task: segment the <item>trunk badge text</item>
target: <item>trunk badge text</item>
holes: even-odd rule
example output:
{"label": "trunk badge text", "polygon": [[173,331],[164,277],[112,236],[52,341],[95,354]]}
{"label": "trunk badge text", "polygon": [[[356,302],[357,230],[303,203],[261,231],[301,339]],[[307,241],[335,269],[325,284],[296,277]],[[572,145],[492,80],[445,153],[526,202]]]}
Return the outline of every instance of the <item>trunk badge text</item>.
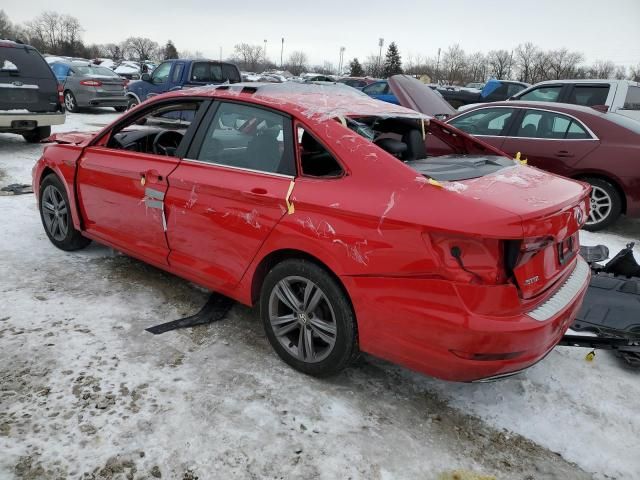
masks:
{"label": "trunk badge text", "polygon": [[539,276],[535,276],[525,280],[524,283],[527,286],[529,286],[539,281]]}

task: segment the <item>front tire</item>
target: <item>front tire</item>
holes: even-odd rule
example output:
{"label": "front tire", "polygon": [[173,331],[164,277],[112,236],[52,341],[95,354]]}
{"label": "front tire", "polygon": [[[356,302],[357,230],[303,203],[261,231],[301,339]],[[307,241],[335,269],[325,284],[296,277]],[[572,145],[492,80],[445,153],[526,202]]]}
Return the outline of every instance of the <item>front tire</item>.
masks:
{"label": "front tire", "polygon": [[592,186],[591,199],[591,208],[589,217],[583,229],[590,231],[596,231],[604,229],[608,227],[615,222],[622,212],[622,199],[616,187],[609,182],[603,179],[595,177],[586,177],[582,179]]}
{"label": "front tire", "polygon": [[128,100],[128,104],[126,108],[128,110],[132,109],[140,103],[136,97],[130,96]]}
{"label": "front tire", "polygon": [[267,275],[263,283],[260,300],[260,310],[266,334],[274,350],[284,361],[295,369],[306,374],[321,377],[338,373],[349,365],[358,355],[357,331],[354,313],[346,294],[334,278],[318,265],[305,260],[291,259],[276,265]]}
{"label": "front tire", "polygon": [[42,127],[38,127],[28,132],[22,134],[24,139],[29,143],[38,143],[51,135],[51,126],[44,126]]}
{"label": "front tire", "polygon": [[81,249],[87,246],[91,241],[85,237],[83,237],[79,231],[74,228],[71,215],[71,207],[64,186],[58,177],[54,174],[49,174],[43,180],[40,185],[39,208],[42,224],[49,239],[56,247],[66,251],[72,251]]}
{"label": "front tire", "polygon": [[79,111],[79,107],[76,98],[72,92],[68,90],[64,92],[64,101],[66,110],[73,113],[77,113]]}

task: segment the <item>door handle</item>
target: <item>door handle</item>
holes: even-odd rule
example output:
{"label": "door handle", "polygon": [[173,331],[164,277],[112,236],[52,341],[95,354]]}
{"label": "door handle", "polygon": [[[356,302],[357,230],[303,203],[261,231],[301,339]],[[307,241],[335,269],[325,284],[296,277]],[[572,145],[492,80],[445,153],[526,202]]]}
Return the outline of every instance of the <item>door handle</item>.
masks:
{"label": "door handle", "polygon": [[556,156],[562,158],[566,158],[575,157],[573,156],[575,155],[570,152],[565,150],[561,150],[561,151],[556,152]]}
{"label": "door handle", "polygon": [[243,191],[242,194],[246,196],[252,197],[257,196],[263,196],[267,195],[268,192],[265,188],[257,187],[255,188],[254,188],[249,191]]}
{"label": "door handle", "polygon": [[146,182],[156,182],[154,183],[160,182],[164,179],[163,178],[156,169],[152,169],[145,172],[141,172],[140,175],[140,181],[143,186]]}

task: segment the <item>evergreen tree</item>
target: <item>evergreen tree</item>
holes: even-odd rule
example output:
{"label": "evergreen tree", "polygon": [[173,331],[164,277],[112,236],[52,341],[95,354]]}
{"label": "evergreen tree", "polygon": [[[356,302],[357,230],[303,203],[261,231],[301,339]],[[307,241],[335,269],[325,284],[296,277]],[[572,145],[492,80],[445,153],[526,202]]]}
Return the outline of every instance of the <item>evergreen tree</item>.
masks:
{"label": "evergreen tree", "polygon": [[383,72],[385,77],[403,73],[401,58],[396,45],[395,42],[391,42],[386,53],[386,55]]}
{"label": "evergreen tree", "polygon": [[179,57],[178,52],[175,46],[171,40],[169,40],[165,46],[164,49],[163,54],[164,60],[172,59],[176,59]]}
{"label": "evergreen tree", "polygon": [[360,77],[364,76],[364,70],[362,66],[357,58],[354,58],[350,63],[350,75],[354,77]]}

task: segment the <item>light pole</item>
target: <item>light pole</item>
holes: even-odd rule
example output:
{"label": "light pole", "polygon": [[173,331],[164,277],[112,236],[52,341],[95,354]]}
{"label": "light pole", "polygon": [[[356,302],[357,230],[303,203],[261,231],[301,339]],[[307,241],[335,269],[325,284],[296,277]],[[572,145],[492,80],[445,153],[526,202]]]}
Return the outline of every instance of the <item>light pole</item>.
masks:
{"label": "light pole", "polygon": [[264,39],[264,67],[266,71],[267,61],[267,39]]}
{"label": "light pole", "polygon": [[338,71],[338,75],[342,75],[343,63],[344,53],[346,49],[346,47],[342,46],[340,48],[340,53]]}
{"label": "light pole", "polygon": [[383,38],[379,38],[379,49],[378,68],[378,75],[380,75],[381,60],[381,56],[382,48],[384,44],[384,40]]}
{"label": "light pole", "polygon": [[441,48],[438,48],[438,55],[437,60],[436,73],[437,81],[439,81],[439,67],[441,51]]}
{"label": "light pole", "polygon": [[284,37],[282,37],[281,42],[281,50],[280,61],[280,65],[281,71],[283,68],[283,55],[284,41]]}

